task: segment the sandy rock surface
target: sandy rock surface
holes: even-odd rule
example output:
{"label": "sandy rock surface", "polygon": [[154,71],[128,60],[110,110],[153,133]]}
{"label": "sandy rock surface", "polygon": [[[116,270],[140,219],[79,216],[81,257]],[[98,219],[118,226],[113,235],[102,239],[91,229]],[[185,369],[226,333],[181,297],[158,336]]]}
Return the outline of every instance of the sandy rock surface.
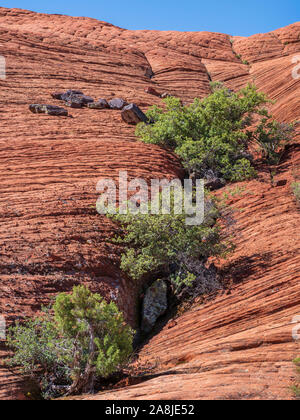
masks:
{"label": "sandy rock surface", "polygon": [[[0,80],[0,267],[0,314],[4,314],[8,322],[34,314],[58,292],[71,290],[74,284],[83,283],[113,299],[117,299],[129,322],[136,323],[135,303],[139,289],[118,269],[121,249],[110,242],[115,226],[95,211],[97,181],[101,178],[117,178],[120,170],[127,170],[129,177],[157,178],[181,176],[180,164],[174,156],[157,147],[141,143],[136,140],[133,127],[123,122],[119,110],[67,109],[73,118],[33,114],[28,109],[29,104],[50,104],[62,107],[62,102],[51,98],[51,93],[79,89],[96,100],[120,98],[137,105],[144,111],[152,104],[161,105],[161,98],[145,93],[148,87],[179,96],[186,103],[210,93],[209,80],[221,80],[234,90],[252,81],[278,102],[272,107],[276,117],[282,121],[300,119],[300,80],[292,79],[293,57],[300,54],[300,23],[269,33],[246,38],[208,32],[190,33],[147,31],[128,31],[94,19],[44,15],[20,10],[0,8],[0,54],[6,58],[7,80]],[[244,184],[246,192],[232,203],[238,210],[236,232],[237,251],[221,267],[233,286],[231,295],[221,294],[211,302],[193,309],[177,319],[173,326],[168,325],[143,348],[139,363],[156,365],[157,377],[136,386],[87,398],[111,399],[150,398],[174,399],[189,398],[212,398],[262,399],[293,398],[289,388],[293,383],[295,373],[291,360],[300,353],[300,346],[292,338],[292,318],[300,313],[300,295],[299,288],[300,266],[299,210],[290,191],[290,185],[300,163],[299,134],[287,153],[275,179],[286,185],[272,188],[265,168],[259,168],[260,179]],[[0,364],[0,398],[22,398],[18,379]],[[6,356],[1,345],[0,362]]]}

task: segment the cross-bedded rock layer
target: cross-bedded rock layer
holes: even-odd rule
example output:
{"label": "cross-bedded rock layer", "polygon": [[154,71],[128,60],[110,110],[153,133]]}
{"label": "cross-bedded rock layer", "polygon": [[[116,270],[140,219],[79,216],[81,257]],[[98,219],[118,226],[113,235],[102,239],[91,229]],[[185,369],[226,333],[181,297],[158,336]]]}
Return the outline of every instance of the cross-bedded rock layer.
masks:
{"label": "cross-bedded rock layer", "polygon": [[[180,164],[174,156],[159,148],[136,141],[133,128],[123,122],[119,111],[83,109],[69,109],[72,118],[30,114],[28,105],[34,103],[49,103],[60,106],[61,102],[50,97],[53,92],[77,89],[96,99],[119,97],[144,109],[153,104],[161,104],[161,99],[145,92],[148,87],[179,96],[185,103],[208,94],[210,80],[224,81],[230,88],[237,89],[251,81],[277,101],[273,108],[276,117],[283,121],[291,121],[300,117],[300,81],[292,78],[292,58],[300,52],[300,23],[266,34],[245,38],[206,32],[190,33],[147,31],[129,31],[93,19],[39,14],[21,10],[0,8],[0,54],[6,58],[6,80],[0,80],[0,125],[0,313],[5,315],[8,322],[33,314],[56,293],[70,290],[74,284],[83,283],[111,298],[117,298],[129,321],[134,324],[136,319],[135,305],[138,289],[119,269],[120,248],[110,242],[115,227],[106,219],[96,214],[96,183],[101,178],[117,178],[120,170],[127,170],[130,177],[157,178],[182,176]],[[247,192],[233,204],[243,210],[237,217],[237,252],[222,266],[234,283],[231,295],[221,295],[214,301],[198,307],[177,319],[173,327],[168,326],[141,351],[140,363],[157,364],[158,377],[150,381],[124,390],[98,396],[101,398],[289,398],[294,372],[291,361],[299,352],[299,346],[292,339],[292,317],[300,313],[299,275],[300,271],[299,242],[299,213],[290,190],[290,184],[299,165],[300,151],[297,143],[287,153],[275,180],[287,180],[285,186],[272,188],[262,167],[259,180],[244,184]],[[2,367],[0,371],[0,398],[19,398],[21,394],[14,376]]]}

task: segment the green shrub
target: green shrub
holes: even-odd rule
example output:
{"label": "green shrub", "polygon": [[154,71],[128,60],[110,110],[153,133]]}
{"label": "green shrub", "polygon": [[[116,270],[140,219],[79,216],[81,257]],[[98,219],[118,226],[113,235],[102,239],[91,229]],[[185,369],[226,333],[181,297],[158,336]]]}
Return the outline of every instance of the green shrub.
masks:
{"label": "green shrub", "polygon": [[148,274],[164,273],[164,275],[169,276],[176,292],[183,286],[190,286],[203,269],[201,262],[205,262],[210,256],[223,256],[232,249],[232,245],[223,238],[219,224],[214,224],[215,219],[218,215],[217,209],[213,206],[206,214],[205,221],[202,225],[191,226],[187,225],[185,213],[178,215],[171,210],[171,214],[159,214],[155,215],[149,214],[119,214],[110,216],[121,225],[123,230],[121,236],[116,240],[126,245],[126,249],[121,258],[121,268],[135,280],[139,280]]}
{"label": "green shrub", "polygon": [[282,154],[286,145],[291,142],[295,133],[295,128],[294,124],[279,123],[278,121],[271,120],[269,115],[266,112],[266,115],[261,121],[258,125],[256,130],[253,135],[254,139],[260,147],[262,151],[264,159],[271,165],[275,164],[275,165],[279,164]]}
{"label": "green shrub", "polygon": [[107,377],[119,369],[127,362],[132,350],[133,331],[125,325],[123,316],[114,303],[107,304],[100,295],[93,294],[84,286],[75,287],[71,295],[63,293],[58,296],[53,307],[54,315],[49,311],[44,311],[42,316],[34,320],[29,320],[22,325],[18,324],[10,329],[7,342],[9,347],[14,350],[14,356],[7,362],[12,366],[20,366],[23,374],[33,376],[39,383],[45,399],[63,394],[75,394],[93,391],[96,378],[101,377]]}
{"label": "green shrub", "polygon": [[300,182],[294,182],[292,185],[292,190],[295,197],[298,202],[300,203]]}
{"label": "green shrub", "polygon": [[23,324],[17,323],[15,327],[11,327],[8,333],[7,344],[14,352],[13,357],[6,362],[10,366],[16,366],[20,367],[20,373],[37,380],[43,394],[46,398],[50,395],[49,392],[50,387],[55,395],[54,387],[58,387],[62,384],[66,386],[71,385],[71,364],[73,349],[73,343],[68,337],[61,337],[58,327],[54,324],[48,311],[45,310],[42,316],[33,320],[29,320]]}
{"label": "green shrub", "polygon": [[[151,107],[147,113],[151,124],[140,123],[137,128],[136,134],[143,142],[160,145],[175,152],[182,160],[183,165],[190,174],[194,173],[204,178],[208,170],[212,170],[217,176],[221,176],[229,181],[238,181],[251,178],[256,174],[252,163],[253,159],[248,150],[250,142],[256,142],[263,152],[266,159],[274,160],[280,150],[292,138],[293,130],[292,125],[283,125],[275,122],[264,107],[269,101],[264,93],[258,92],[255,86],[249,85],[236,93],[229,90],[218,81],[211,84],[213,93],[202,100],[196,98],[190,106],[183,106],[178,98],[165,98],[166,109],[164,110],[156,106]],[[253,129],[254,117],[259,117],[260,121],[256,129]]]}

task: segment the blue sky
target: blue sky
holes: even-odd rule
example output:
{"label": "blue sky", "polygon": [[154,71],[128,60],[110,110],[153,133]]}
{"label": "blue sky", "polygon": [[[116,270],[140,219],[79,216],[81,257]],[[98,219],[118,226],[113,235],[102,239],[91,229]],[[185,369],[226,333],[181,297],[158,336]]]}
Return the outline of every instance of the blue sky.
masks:
{"label": "blue sky", "polygon": [[185,0],[181,1],[173,0],[86,0],[42,0],[1,0],[1,7],[29,9],[37,12],[65,14],[75,16],[87,16],[102,20],[127,29],[147,29],[193,31],[212,31],[244,36],[248,36],[257,33],[264,33],[290,24],[300,20],[300,0],[210,0]]}

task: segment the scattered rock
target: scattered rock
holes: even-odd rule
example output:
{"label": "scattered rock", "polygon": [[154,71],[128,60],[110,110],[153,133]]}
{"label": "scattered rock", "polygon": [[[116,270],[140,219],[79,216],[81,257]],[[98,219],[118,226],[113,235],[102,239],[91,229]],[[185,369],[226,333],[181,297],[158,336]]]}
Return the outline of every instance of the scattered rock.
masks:
{"label": "scattered rock", "polygon": [[53,116],[68,116],[68,111],[65,109],[57,106],[49,105],[32,104],[32,105],[29,106],[29,110],[33,113],[39,114],[40,113],[41,113]]}
{"label": "scattered rock", "polygon": [[79,95],[70,95],[68,99],[66,101],[66,105],[71,107],[74,108],[81,108],[88,105],[89,104],[94,102],[93,98],[90,97],[85,95],[81,95],[77,94]]}
{"label": "scattered rock", "polygon": [[83,107],[83,103],[81,99],[82,98],[75,97],[71,97],[70,99],[65,102],[66,106],[73,108],[81,108]]}
{"label": "scattered rock", "polygon": [[127,107],[128,103],[122,99],[118,98],[115,98],[109,101],[109,107],[114,110],[122,110],[126,105]]}
{"label": "scattered rock", "polygon": [[110,108],[110,107],[106,99],[99,99],[98,101],[91,103],[87,104],[88,108],[95,109],[105,109]]}
{"label": "scattered rock", "polygon": [[66,105],[72,108],[81,108],[85,106],[90,103],[94,103],[94,99],[88,96],[84,95],[82,91],[76,90],[68,90],[67,92],[63,93],[58,93],[58,92],[51,94],[52,98],[60,100],[65,101]]}
{"label": "scattered rock", "polygon": [[79,96],[79,97],[81,100],[84,106],[94,102],[94,99],[93,98],[89,96],[83,95],[84,96]]}
{"label": "scattered rock", "polygon": [[143,306],[142,321],[142,325],[141,327],[144,332],[147,333],[151,332],[158,318],[165,314],[168,306],[167,295],[167,285],[165,281],[161,280],[157,280],[146,292],[144,301]]}
{"label": "scattered rock", "polygon": [[149,87],[145,89],[145,92],[152,95],[159,97],[161,97],[161,94],[158,92],[153,87]]}
{"label": "scattered rock", "polygon": [[141,122],[145,122],[146,123],[148,122],[148,118],[138,106],[134,104],[131,104],[122,109],[124,110],[122,112],[122,117],[125,122],[129,124],[133,124],[135,125]]}
{"label": "scattered rock", "polygon": [[83,92],[82,92],[78,90],[68,90],[68,91],[62,94],[61,96],[61,100],[65,101],[69,100],[72,96],[82,96],[84,95]]}
{"label": "scattered rock", "polygon": [[51,94],[52,98],[59,100],[62,100],[62,96],[65,94],[62,92],[60,93],[56,92]]}

